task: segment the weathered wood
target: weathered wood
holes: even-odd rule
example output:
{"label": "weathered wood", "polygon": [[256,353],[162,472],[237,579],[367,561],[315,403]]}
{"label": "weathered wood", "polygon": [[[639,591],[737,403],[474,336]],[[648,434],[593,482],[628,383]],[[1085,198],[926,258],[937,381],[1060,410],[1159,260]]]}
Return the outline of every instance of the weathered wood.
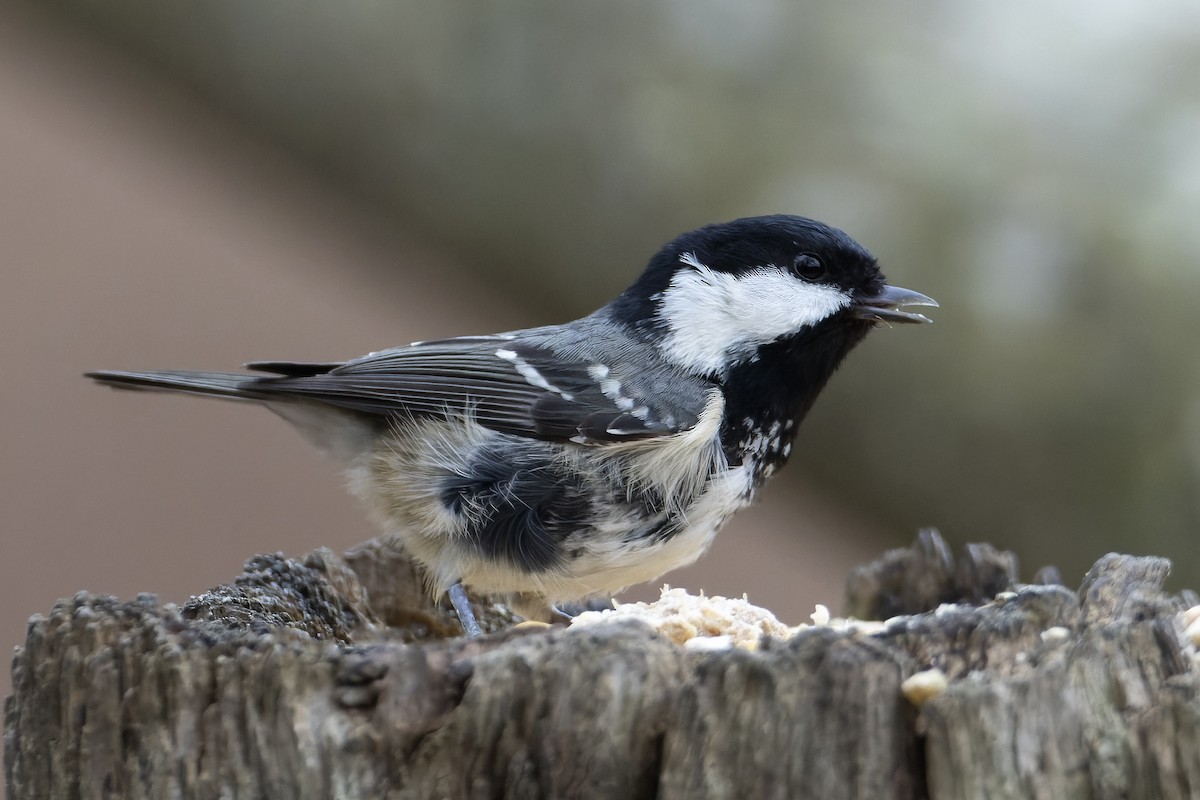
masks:
{"label": "weathered wood", "polygon": [[[350,798],[502,797],[1183,798],[1200,795],[1200,676],[1177,619],[1186,602],[1161,589],[1169,566],[1163,559],[1105,556],[1089,573],[1078,593],[1057,585],[1018,586],[1013,557],[982,545],[956,559],[936,534],[927,531],[914,546],[854,572],[847,594],[862,607],[908,609],[874,633],[814,626],[788,641],[765,640],[759,650],[687,651],[636,623],[544,630],[511,628],[473,642],[460,639],[450,611],[433,604],[404,555],[377,543],[340,557],[322,550],[300,560],[263,555],[250,560],[242,577],[176,608],[145,595],[129,603],[82,593],[34,619],[13,663],[14,694],[6,703],[5,760],[9,798],[191,797]],[[948,675],[948,688],[917,709],[903,697],[904,679],[932,667]],[[495,630],[511,622],[502,608],[480,606],[485,624]],[[967,597],[983,604],[942,604]],[[993,601],[984,594],[1010,588]]]}
{"label": "weathered wood", "polygon": [[961,558],[956,559],[945,541],[935,529],[923,529],[912,547],[889,551],[875,561],[854,569],[848,579],[846,597],[846,615],[865,620],[882,620],[905,614],[917,614],[950,603],[981,604],[1017,583],[1017,560],[1015,554],[984,544],[967,544]]}

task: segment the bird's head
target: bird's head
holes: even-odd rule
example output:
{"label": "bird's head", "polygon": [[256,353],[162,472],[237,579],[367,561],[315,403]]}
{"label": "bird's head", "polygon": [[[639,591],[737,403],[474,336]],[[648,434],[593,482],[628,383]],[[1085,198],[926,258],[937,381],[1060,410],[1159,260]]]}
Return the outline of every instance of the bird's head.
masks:
{"label": "bird's head", "polygon": [[936,302],[922,294],[886,284],[873,255],[842,231],[811,219],[777,214],[710,225],[677,237],[654,257],[639,280],[609,306],[612,315],[655,341],[666,359],[683,370],[721,380],[740,365],[757,360],[765,350],[830,349],[835,364],[872,326],[885,323],[929,322],[927,317],[901,309],[913,305],[937,306]]}

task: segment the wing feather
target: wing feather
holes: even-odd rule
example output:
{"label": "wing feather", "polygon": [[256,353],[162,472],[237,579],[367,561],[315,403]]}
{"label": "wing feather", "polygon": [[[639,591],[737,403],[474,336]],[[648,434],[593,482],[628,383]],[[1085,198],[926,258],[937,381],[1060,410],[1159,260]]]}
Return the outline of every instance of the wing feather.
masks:
{"label": "wing feather", "polygon": [[613,396],[613,382],[593,379],[594,364],[564,358],[547,347],[520,339],[516,334],[441,340],[386,350],[344,363],[307,364],[288,362],[257,362],[246,366],[277,375],[248,380],[242,387],[269,395],[301,397],[371,414],[388,415],[402,414],[443,416],[468,414],[480,424],[502,432],[541,439],[595,444],[648,438],[673,434],[694,424],[696,415],[670,413],[670,426],[659,419],[644,398]]}

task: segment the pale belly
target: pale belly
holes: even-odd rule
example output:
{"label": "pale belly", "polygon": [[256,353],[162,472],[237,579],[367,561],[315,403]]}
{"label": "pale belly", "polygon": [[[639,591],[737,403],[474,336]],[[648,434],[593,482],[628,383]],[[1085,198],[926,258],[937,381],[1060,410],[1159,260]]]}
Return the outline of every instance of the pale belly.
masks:
{"label": "pale belly", "polygon": [[708,549],[720,528],[732,514],[752,501],[753,494],[749,468],[740,467],[727,470],[709,481],[705,490],[685,511],[686,526],[665,541],[625,541],[626,530],[597,530],[590,533],[578,557],[570,559],[554,570],[533,574],[498,562],[467,556],[446,547],[423,548],[418,542],[413,544],[441,566],[442,574],[458,574],[467,587],[487,593],[514,593],[535,594],[552,603],[573,601],[596,595],[616,592],[628,586],[653,580],[674,569],[693,563]]}

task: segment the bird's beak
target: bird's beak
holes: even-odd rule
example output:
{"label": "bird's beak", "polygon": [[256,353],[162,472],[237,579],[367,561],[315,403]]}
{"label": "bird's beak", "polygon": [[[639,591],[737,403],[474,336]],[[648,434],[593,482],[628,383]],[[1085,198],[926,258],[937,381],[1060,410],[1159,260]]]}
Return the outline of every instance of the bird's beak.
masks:
{"label": "bird's beak", "polygon": [[902,323],[911,323],[932,322],[922,314],[898,310],[904,306],[926,306],[937,307],[938,303],[931,298],[915,291],[885,284],[877,294],[860,298],[851,306],[851,310],[856,317],[881,323],[897,322]]}

